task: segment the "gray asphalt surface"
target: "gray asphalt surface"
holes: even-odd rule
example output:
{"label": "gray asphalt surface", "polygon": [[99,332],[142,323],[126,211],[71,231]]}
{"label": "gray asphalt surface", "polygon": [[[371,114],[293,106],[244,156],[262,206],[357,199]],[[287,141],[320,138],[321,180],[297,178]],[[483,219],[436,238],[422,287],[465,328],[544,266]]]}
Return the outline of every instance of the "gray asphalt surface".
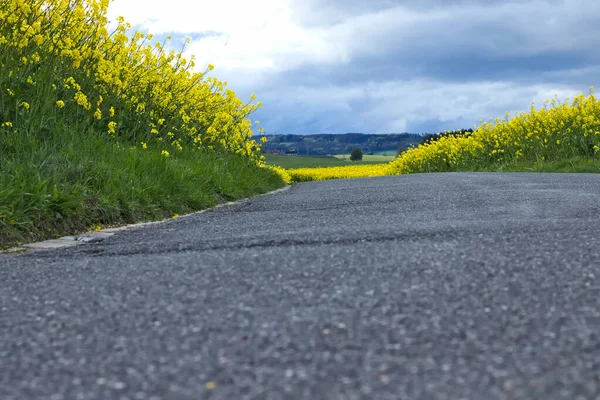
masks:
{"label": "gray asphalt surface", "polygon": [[600,399],[600,176],[584,174],[465,174],[431,174],[299,184],[287,191],[189,217],[121,233],[101,242],[53,251],[0,257],[0,399],[570,399]]}

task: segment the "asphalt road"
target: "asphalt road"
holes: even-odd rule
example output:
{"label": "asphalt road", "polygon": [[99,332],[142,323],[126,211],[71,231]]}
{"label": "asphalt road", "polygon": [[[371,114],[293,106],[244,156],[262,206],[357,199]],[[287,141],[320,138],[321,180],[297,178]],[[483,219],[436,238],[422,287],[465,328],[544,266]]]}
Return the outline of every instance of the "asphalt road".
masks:
{"label": "asphalt road", "polygon": [[0,399],[455,399],[600,399],[600,175],[585,174],[431,174],[299,184],[287,191],[246,201],[241,204],[116,234],[105,241],[52,251],[0,257]]}

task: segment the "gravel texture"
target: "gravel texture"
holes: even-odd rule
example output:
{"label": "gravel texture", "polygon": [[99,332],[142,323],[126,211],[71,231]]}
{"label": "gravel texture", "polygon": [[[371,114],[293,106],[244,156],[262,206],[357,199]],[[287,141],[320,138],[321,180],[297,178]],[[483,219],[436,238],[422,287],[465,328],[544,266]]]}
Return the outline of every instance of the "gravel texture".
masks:
{"label": "gravel texture", "polygon": [[304,183],[273,195],[248,200],[236,205],[118,233],[100,242],[56,250],[16,255],[0,255],[0,399],[435,399],[600,399],[600,176],[590,174],[450,173]]}

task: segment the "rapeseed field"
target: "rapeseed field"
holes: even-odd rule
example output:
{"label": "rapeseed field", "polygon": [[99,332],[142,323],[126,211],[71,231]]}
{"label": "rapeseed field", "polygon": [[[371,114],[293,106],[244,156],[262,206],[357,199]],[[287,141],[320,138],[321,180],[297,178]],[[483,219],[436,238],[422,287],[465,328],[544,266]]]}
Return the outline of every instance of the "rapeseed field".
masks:
{"label": "rapeseed field", "polygon": [[550,166],[560,164],[567,160],[576,160],[568,162],[582,163],[583,170],[588,170],[597,161],[600,148],[600,102],[595,96],[591,86],[589,95],[582,94],[574,98],[572,102],[567,98],[562,102],[556,97],[544,103],[544,107],[538,110],[532,102],[530,110],[511,117],[508,113],[502,118],[493,119],[476,127],[473,133],[466,135],[443,135],[438,139],[407,150],[389,164],[372,166],[362,165],[344,167],[292,169],[288,171],[294,181],[301,181],[434,172],[457,171],[500,170],[504,169],[519,170],[519,166],[528,166],[537,171],[544,171],[544,165]]}
{"label": "rapeseed field", "polygon": [[482,124],[468,137],[443,137],[436,141],[410,149],[389,165],[389,174],[398,174],[418,172],[433,172],[467,170],[475,170],[493,165],[514,165],[520,163],[551,163],[571,158],[596,159],[600,144],[600,103],[593,93],[593,86],[588,96],[582,94],[574,98],[571,103],[567,98],[562,103],[556,98],[546,101],[543,108],[538,111],[533,103],[529,112],[523,112],[511,118],[509,114]]}
{"label": "rapeseed field", "polygon": [[354,165],[334,167],[316,168],[300,168],[287,170],[287,172],[290,176],[292,181],[297,182],[313,181],[333,179],[358,178],[381,176],[385,176],[389,167],[388,164],[378,164],[370,165]]}

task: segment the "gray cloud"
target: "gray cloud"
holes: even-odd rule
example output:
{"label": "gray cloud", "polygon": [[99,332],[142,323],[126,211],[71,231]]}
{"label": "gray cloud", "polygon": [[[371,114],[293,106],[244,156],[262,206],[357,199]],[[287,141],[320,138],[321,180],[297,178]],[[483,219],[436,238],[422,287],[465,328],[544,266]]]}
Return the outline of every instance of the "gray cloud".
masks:
{"label": "gray cloud", "polygon": [[563,97],[571,97],[598,83],[600,74],[600,18],[595,0],[523,0],[519,1],[473,0],[454,1],[438,0],[292,0],[292,19],[306,32],[321,39],[336,57],[296,58],[296,52],[283,50],[274,54],[274,64],[280,68],[254,77],[231,70],[230,82],[241,85],[241,94],[256,93],[265,106],[257,115],[268,133],[425,132],[472,127],[479,121],[503,115],[505,111],[526,111],[534,100],[539,104],[556,93]]}
{"label": "gray cloud", "polygon": [[542,85],[525,85],[501,82],[473,82],[451,83],[450,82],[423,80],[392,81],[379,83],[366,83],[352,87],[336,86],[326,86],[319,88],[298,87],[293,85],[279,86],[274,90],[263,92],[261,99],[265,105],[258,115],[260,120],[264,122],[267,133],[312,133],[327,132],[332,133],[355,132],[385,133],[400,132],[435,132],[440,130],[472,127],[481,120],[502,116],[508,111],[512,116],[516,112],[529,109],[531,100],[535,100],[538,105],[558,93],[571,97],[579,93],[570,86],[564,84]]}

